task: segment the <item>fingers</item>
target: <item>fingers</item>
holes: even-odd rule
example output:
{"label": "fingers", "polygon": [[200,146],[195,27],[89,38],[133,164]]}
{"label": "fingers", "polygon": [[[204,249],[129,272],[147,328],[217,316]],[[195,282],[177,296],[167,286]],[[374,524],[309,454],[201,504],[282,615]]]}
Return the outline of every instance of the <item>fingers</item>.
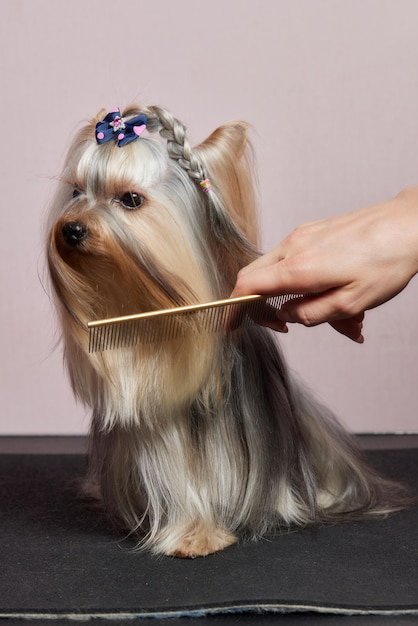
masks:
{"label": "fingers", "polygon": [[298,298],[287,302],[277,313],[278,318],[284,322],[299,323],[309,327],[318,325],[322,323],[327,322],[337,331],[358,343],[364,343],[364,338],[362,332],[364,316],[364,311],[350,315],[348,305],[343,306],[336,296],[334,290],[317,296]]}
{"label": "fingers", "polygon": [[[362,324],[364,313],[353,311],[353,306],[350,302],[350,290],[342,286],[330,288],[326,282],[316,281],[316,296],[309,295],[289,300],[277,313],[276,320],[256,320],[261,324],[280,332],[288,332],[287,323],[299,323],[308,327],[327,322],[337,331],[357,343],[363,343]],[[249,266],[239,276],[232,297],[250,293],[269,294],[302,294],[308,289],[312,293],[312,279],[306,284],[303,279],[303,275],[310,275],[305,272],[294,272],[292,264],[285,260],[271,264],[271,253],[269,258],[262,257]]]}
{"label": "fingers", "polygon": [[282,271],[282,267],[278,267],[279,263],[264,266],[256,262],[262,260],[260,258],[253,264],[240,271],[238,275],[236,284],[230,297],[239,297],[245,295],[256,294],[265,295],[287,293],[288,286],[288,282]]}
{"label": "fingers", "polygon": [[[336,331],[355,342],[360,344],[364,343],[364,337],[362,333],[363,326],[363,322],[359,320],[360,315],[353,318],[347,318],[333,321],[329,323]],[[273,330],[283,333],[288,333],[288,325],[278,318],[277,320],[268,322],[258,321],[259,324],[268,327]],[[363,318],[364,314],[361,314],[361,318]]]}
{"label": "fingers", "polygon": [[[325,295],[298,297],[286,302],[281,309],[276,310],[266,303],[265,309],[258,311],[255,315],[250,313],[250,317],[258,324],[279,332],[288,333],[287,322],[294,323],[300,323],[306,326],[315,326],[327,321],[337,332],[358,343],[364,343],[364,338],[362,332],[364,316],[364,311],[351,315],[338,311],[336,304],[332,305],[332,295]],[[226,330],[231,331],[239,325],[232,314],[227,320]],[[330,299],[331,305],[326,301]],[[234,312],[239,315],[239,310]]]}

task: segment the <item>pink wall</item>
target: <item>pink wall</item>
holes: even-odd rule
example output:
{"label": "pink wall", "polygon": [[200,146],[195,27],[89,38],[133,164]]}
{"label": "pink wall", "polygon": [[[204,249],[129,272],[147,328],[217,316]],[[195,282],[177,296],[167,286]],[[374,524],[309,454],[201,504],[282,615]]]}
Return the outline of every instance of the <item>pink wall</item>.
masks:
{"label": "pink wall", "polygon": [[[195,0],[160,0],[153,3],[137,0],[101,1],[1,0],[0,45],[2,101],[0,279],[1,291],[0,434],[76,434],[88,429],[87,411],[75,404],[63,372],[60,352],[54,348],[56,333],[53,312],[37,274],[45,282],[42,235],[45,209],[69,139],[79,123],[103,107],[124,106],[134,100],[146,104],[161,103],[186,122],[197,143],[218,125],[233,118],[247,119],[253,126],[260,173],[264,248],[271,247],[298,223],[342,212],[391,197],[406,185],[418,184],[418,36],[418,3],[414,0],[247,0],[199,2]],[[364,432],[417,431],[418,281],[414,282],[395,300],[366,315],[364,346],[354,345],[327,327],[313,329],[295,328],[281,341],[290,362],[320,397],[326,400],[352,429]]]}

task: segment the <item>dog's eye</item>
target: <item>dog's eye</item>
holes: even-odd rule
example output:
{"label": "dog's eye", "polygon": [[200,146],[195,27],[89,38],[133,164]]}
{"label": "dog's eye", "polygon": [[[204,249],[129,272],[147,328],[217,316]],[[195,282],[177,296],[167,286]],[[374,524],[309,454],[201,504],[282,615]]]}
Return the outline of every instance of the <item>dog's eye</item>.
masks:
{"label": "dog's eye", "polygon": [[135,192],[128,192],[119,197],[120,202],[124,208],[131,210],[137,209],[142,205],[144,201],[144,197]]}
{"label": "dog's eye", "polygon": [[74,188],[72,194],[72,196],[74,199],[81,195],[81,193],[80,189],[76,188]]}

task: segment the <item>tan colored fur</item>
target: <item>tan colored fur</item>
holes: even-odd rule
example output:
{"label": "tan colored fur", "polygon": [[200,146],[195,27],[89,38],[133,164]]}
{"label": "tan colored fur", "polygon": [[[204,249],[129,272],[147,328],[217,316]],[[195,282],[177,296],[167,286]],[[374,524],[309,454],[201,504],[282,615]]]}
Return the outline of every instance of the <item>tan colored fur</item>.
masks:
{"label": "tan colored fur", "polygon": [[[240,537],[257,537],[284,527],[386,513],[400,504],[399,489],[376,476],[363,460],[354,443],[328,410],[319,404],[290,376],[271,331],[258,326],[225,334],[198,335],[192,332],[177,340],[88,354],[88,321],[229,297],[239,269],[257,256],[258,237],[253,165],[247,150],[248,125],[238,121],[221,127],[195,149],[190,146],[183,124],[161,107],[130,107],[126,117],[146,113],[148,134],[120,149],[114,141],[97,146],[93,130],[102,113],[81,131],[71,145],[48,224],[47,255],[61,323],[66,364],[75,394],[93,410],[88,483],[102,499],[110,514],[125,528],[138,535],[141,544],[158,553],[187,557],[204,555],[231,545]],[[120,200],[128,191],[144,198],[142,205],[131,211]],[[65,229],[75,222],[86,234],[76,244],[68,240]],[[199,183],[209,176],[212,190],[205,194]]]}

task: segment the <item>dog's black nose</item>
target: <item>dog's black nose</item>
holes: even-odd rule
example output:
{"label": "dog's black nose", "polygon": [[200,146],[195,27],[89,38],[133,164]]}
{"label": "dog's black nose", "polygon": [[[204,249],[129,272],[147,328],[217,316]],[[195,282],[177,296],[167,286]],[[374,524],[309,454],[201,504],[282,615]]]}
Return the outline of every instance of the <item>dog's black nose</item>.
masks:
{"label": "dog's black nose", "polygon": [[79,222],[68,222],[63,225],[62,230],[62,234],[64,239],[68,244],[72,246],[76,246],[80,244],[86,237],[88,233],[88,229],[83,223]]}

